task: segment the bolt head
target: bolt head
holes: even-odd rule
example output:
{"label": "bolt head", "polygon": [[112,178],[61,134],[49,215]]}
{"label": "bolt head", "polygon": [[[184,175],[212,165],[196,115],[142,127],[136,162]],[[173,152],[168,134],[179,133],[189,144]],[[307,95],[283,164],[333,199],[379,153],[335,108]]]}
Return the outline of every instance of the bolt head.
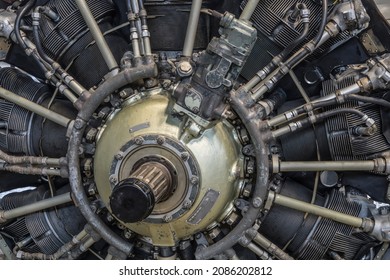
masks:
{"label": "bolt head", "polygon": [[195,176],[193,176],[190,180],[191,183],[195,185],[196,184],[199,182],[199,178]]}
{"label": "bolt head", "polygon": [[112,222],[114,219],[112,215],[108,214],[107,216],[107,220],[108,222]]}
{"label": "bolt head", "polygon": [[88,194],[92,196],[93,194],[94,196],[97,192],[97,189],[95,184],[91,184],[88,189]]}
{"label": "bolt head", "polygon": [[74,127],[75,129],[80,130],[84,127],[84,122],[82,120],[78,119],[76,119],[74,123]]}
{"label": "bolt head", "polygon": [[135,143],[138,145],[142,145],[144,141],[145,140],[141,137],[137,137],[135,140]]}
{"label": "bolt head", "polygon": [[259,197],[255,197],[252,202],[252,203],[255,208],[257,208],[261,207],[262,203],[262,199]]}
{"label": "bolt head", "polygon": [[172,221],[172,216],[168,215],[166,215],[163,217],[163,221],[167,223],[171,221]]}
{"label": "bolt head", "polygon": [[190,200],[186,200],[186,202],[185,200],[182,206],[184,209],[189,209],[191,206],[191,201]]}
{"label": "bolt head", "polygon": [[165,138],[163,136],[159,136],[157,139],[157,144],[162,145],[165,143]]}
{"label": "bolt head", "polygon": [[191,72],[192,71],[192,67],[190,63],[186,61],[182,62],[181,62],[179,66],[179,70],[183,73],[187,73],[186,74]]}
{"label": "bolt head", "polygon": [[89,141],[94,141],[98,132],[99,131],[95,128],[91,128],[88,132],[86,136],[86,139]]}
{"label": "bolt head", "polygon": [[221,231],[220,229],[216,227],[217,228],[215,228],[208,233],[208,234],[211,239],[215,239],[220,233]]}
{"label": "bolt head", "polygon": [[186,152],[185,152],[181,154],[181,158],[186,161],[187,159],[188,161],[189,156],[190,155]]}
{"label": "bolt head", "polygon": [[109,178],[109,180],[112,184],[116,184],[118,182],[116,177],[112,176]]}

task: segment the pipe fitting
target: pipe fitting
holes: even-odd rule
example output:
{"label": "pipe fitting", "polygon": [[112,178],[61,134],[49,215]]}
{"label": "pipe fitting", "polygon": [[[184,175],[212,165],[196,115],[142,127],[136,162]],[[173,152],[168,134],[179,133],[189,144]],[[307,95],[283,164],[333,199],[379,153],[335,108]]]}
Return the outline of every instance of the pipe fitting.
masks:
{"label": "pipe fitting", "polygon": [[302,22],[305,23],[309,23],[310,21],[310,10],[308,9],[301,9],[300,11],[300,15],[302,19]]}
{"label": "pipe fitting", "polygon": [[390,215],[388,214],[383,215],[377,214],[378,215],[374,215],[374,223],[370,222],[373,224],[372,230],[369,235],[371,235],[377,239],[377,240],[385,242],[389,242],[390,240]]}
{"label": "pipe fitting", "polygon": [[253,238],[251,239],[250,239],[245,235],[243,235],[243,236],[239,238],[239,244],[244,247],[246,247],[244,248],[248,247],[248,245],[252,242]]}

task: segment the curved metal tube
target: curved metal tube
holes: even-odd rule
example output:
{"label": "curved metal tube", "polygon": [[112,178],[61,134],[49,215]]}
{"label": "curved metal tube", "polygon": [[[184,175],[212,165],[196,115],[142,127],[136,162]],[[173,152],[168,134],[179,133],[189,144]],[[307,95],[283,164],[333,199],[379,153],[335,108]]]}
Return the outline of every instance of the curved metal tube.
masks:
{"label": "curved metal tube", "polygon": [[68,158],[70,181],[71,189],[76,203],[84,217],[93,228],[105,241],[128,255],[133,249],[133,245],[125,241],[116,234],[93,212],[89,205],[89,201],[82,184],[79,157],[79,150],[86,126],[87,122],[94,112],[107,96],[116,90],[131,83],[140,79],[152,77],[156,75],[156,67],[153,62],[148,65],[143,65],[136,68],[126,69],[115,76],[109,79],[98,88],[92,96],[87,100],[77,116],[71,135],[68,148]]}
{"label": "curved metal tube", "polygon": [[322,15],[321,22],[319,28],[319,30],[316,36],[313,40],[316,47],[321,41],[322,35],[324,34],[326,25],[327,23],[328,4],[328,0],[322,0]]}
{"label": "curved metal tube", "polygon": [[255,149],[256,163],[256,183],[253,194],[253,198],[251,202],[248,210],[235,228],[231,231],[222,239],[216,243],[206,248],[202,248],[195,253],[196,259],[209,259],[216,255],[220,254],[231,248],[234,245],[239,242],[240,237],[244,234],[247,229],[251,227],[257,218],[262,204],[262,199],[266,198],[269,174],[269,168],[267,147],[263,139],[257,122],[251,118],[251,114],[244,104],[237,95],[240,95],[233,91],[231,94],[231,103],[232,107],[240,118],[242,119],[251,138],[254,142],[253,145]]}

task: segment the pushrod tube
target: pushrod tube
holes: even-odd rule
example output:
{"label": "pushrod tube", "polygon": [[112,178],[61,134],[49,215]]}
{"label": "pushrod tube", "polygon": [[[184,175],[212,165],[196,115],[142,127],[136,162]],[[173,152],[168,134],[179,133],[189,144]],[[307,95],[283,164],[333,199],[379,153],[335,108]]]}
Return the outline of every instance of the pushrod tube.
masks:
{"label": "pushrod tube", "polygon": [[273,167],[273,173],[286,172],[293,172],[304,171],[308,172],[321,171],[376,171],[379,162],[375,160],[365,160],[361,161],[306,161],[308,162],[302,161],[303,162],[295,161],[288,162],[283,161],[279,161],[278,165]]}
{"label": "pushrod tube", "polygon": [[258,256],[263,260],[272,260],[272,259],[267,252],[258,247],[257,245],[251,242],[246,247]]}
{"label": "pushrod tube", "polygon": [[12,209],[13,210],[0,211],[0,222],[5,222],[8,220],[23,216],[43,210],[53,207],[68,203],[72,201],[71,195],[70,193],[66,193],[66,194],[59,195],[54,197],[42,200],[31,204],[16,208]]}
{"label": "pushrod tube", "polygon": [[0,97],[15,104],[41,116],[54,122],[64,127],[68,127],[68,126],[71,121],[70,119],[53,111],[48,109],[29,100],[20,96],[1,87],[0,88]]}
{"label": "pushrod tube", "polygon": [[191,10],[188,23],[184,46],[183,49],[183,57],[191,57],[193,52],[196,35],[199,19],[201,11],[202,1],[203,0],[193,0],[192,3]]}
{"label": "pushrod tube", "polygon": [[359,228],[366,232],[371,232],[374,227],[374,223],[371,219],[365,218],[361,218],[349,215],[342,213],[323,207],[315,205],[292,198],[271,192],[270,191],[270,195],[273,196],[273,202],[276,204],[307,213],[330,219],[337,222],[352,226],[356,228]]}
{"label": "pushrod tube", "polygon": [[275,256],[279,259],[284,260],[293,260],[293,258],[265,237],[259,233],[257,231],[256,233],[253,240],[254,242],[263,248],[268,252]]}
{"label": "pushrod tube", "polygon": [[95,41],[110,71],[117,69],[119,67],[114,56],[113,55],[100,29],[89,8],[85,0],[75,0],[76,3]]}
{"label": "pushrod tube", "polygon": [[240,16],[240,20],[244,20],[249,21],[257,6],[260,1],[261,0],[249,0]]}

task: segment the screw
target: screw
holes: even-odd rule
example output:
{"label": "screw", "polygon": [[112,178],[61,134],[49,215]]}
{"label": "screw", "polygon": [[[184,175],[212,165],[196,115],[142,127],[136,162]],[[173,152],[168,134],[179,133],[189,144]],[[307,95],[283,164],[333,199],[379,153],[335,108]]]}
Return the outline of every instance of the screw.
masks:
{"label": "screw", "polygon": [[212,229],[208,234],[211,239],[215,239],[221,232],[221,231],[220,229],[216,227],[217,228]]}
{"label": "screw", "polygon": [[108,214],[107,215],[107,220],[108,222],[112,222],[114,219],[112,215]]}
{"label": "screw", "polygon": [[187,159],[188,161],[189,156],[190,155],[186,152],[184,152],[181,154],[181,158],[186,161]]}
{"label": "screw", "polygon": [[80,120],[81,119],[76,119],[74,124],[74,128],[78,129],[76,130],[80,130],[82,129],[84,125],[84,121]]}
{"label": "screw", "polygon": [[132,89],[128,88],[123,90],[119,93],[119,96],[123,99],[124,99],[132,95],[135,92]]}
{"label": "screw", "polygon": [[124,236],[126,239],[130,239],[132,235],[131,232],[127,231],[126,231],[124,235]]}
{"label": "screw", "polygon": [[118,161],[123,159],[123,155],[119,153],[120,154],[115,155],[115,159],[118,160]]}
{"label": "screw", "polygon": [[156,84],[156,80],[151,78],[149,80],[148,78],[145,82],[145,86],[146,88],[150,88],[154,86]]}
{"label": "screw", "polygon": [[190,180],[190,182],[194,185],[198,183],[199,182],[199,178],[195,176],[192,176]]}
{"label": "screw", "polygon": [[255,197],[252,202],[252,203],[255,208],[259,208],[262,204],[262,199],[259,197]]}
{"label": "screw", "polygon": [[110,109],[107,107],[105,107],[101,109],[98,114],[98,117],[103,119],[103,118],[107,117],[110,112]]}
{"label": "screw", "polygon": [[137,137],[135,140],[135,143],[138,145],[142,145],[142,144],[144,141],[145,140],[141,137]]}
{"label": "screw", "polygon": [[189,209],[191,205],[191,201],[189,200],[185,200],[182,206],[184,209]]}
{"label": "screw", "polygon": [[165,137],[161,136],[160,135],[157,139],[157,143],[160,145],[163,145],[165,142]]}
{"label": "screw", "polygon": [[380,207],[379,210],[380,215],[387,215],[389,213],[389,209],[386,207]]}
{"label": "screw", "polygon": [[119,101],[115,101],[115,103],[114,101],[112,105],[114,106],[112,107],[119,108],[121,107],[121,103]]}
{"label": "screw", "polygon": [[86,136],[86,138],[87,140],[92,142],[93,141],[94,141],[96,136],[98,132],[99,131],[95,128],[91,128],[88,132]]}
{"label": "screw", "polygon": [[227,224],[231,226],[232,225],[237,221],[238,217],[238,215],[234,212],[232,212],[225,221],[226,223]]}
{"label": "screw", "polygon": [[171,221],[172,221],[172,216],[170,215],[166,215],[163,217],[163,221],[167,223]]}
{"label": "screw", "polygon": [[179,70],[183,73],[190,73],[192,71],[192,67],[190,63],[188,62],[182,62],[179,66]]}
{"label": "screw", "polygon": [[96,194],[97,193],[97,189],[95,184],[91,184],[88,189],[88,194],[91,196]]}
{"label": "screw", "polygon": [[166,89],[167,89],[171,86],[172,82],[169,80],[164,80],[162,84],[163,88]]}
{"label": "screw", "polygon": [[117,178],[113,177],[115,176],[110,176],[109,180],[112,184],[116,184],[117,182]]}
{"label": "screw", "polygon": [[126,98],[127,97],[127,93],[125,91],[121,91],[119,94],[120,97],[122,98]]}
{"label": "screw", "polygon": [[254,173],[254,169],[255,169],[254,163],[253,161],[249,161],[247,167],[247,172],[248,174],[252,174]]}

